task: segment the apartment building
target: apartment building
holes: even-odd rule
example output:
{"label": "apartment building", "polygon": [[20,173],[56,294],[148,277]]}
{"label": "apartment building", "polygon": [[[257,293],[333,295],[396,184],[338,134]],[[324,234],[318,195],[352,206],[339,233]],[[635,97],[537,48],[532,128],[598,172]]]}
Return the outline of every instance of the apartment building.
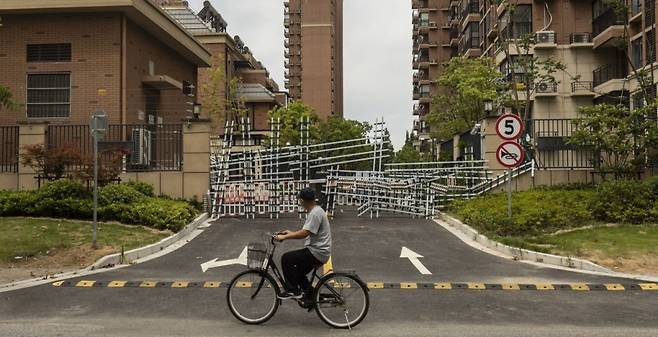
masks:
{"label": "apartment building", "polygon": [[0,84],[7,86],[22,105],[19,109],[0,112],[0,125],[11,125],[21,121],[57,124],[88,124],[90,115],[100,109],[106,111],[110,124],[149,124],[179,122],[188,115],[188,106],[193,100],[184,89],[193,94],[197,85],[197,68],[210,66],[210,52],[150,0],[119,1],[71,0],[34,0],[29,2],[18,0],[2,0],[0,4],[2,23],[0,27]]}
{"label": "apartment building", "polygon": [[343,0],[290,0],[284,2],[285,52],[286,81],[285,86],[289,91],[290,98],[294,100],[300,100],[312,107],[320,118],[325,119],[330,116],[343,116]]}
{"label": "apartment building", "polygon": [[413,12],[413,68],[415,72],[413,76],[413,98],[416,102],[413,107],[413,115],[417,116],[413,128],[418,138],[417,146],[427,152],[430,138],[430,129],[426,122],[426,117],[432,110],[432,96],[436,95],[440,89],[436,83],[436,79],[441,75],[441,65],[452,57],[457,56],[456,44],[457,32],[457,27],[452,24],[456,18],[451,11],[451,0],[413,0],[412,4]]}
{"label": "apartment building", "polygon": [[[204,7],[197,13],[190,8],[187,1],[173,0],[158,0],[163,9],[178,22],[206,48],[212,53],[211,64],[213,68],[219,68],[223,70],[223,82],[219,94],[224,100],[231,99],[228,95],[235,95],[234,99],[240,100],[243,104],[251,123],[254,137],[259,138],[270,130],[268,113],[275,107],[285,105],[287,101],[287,94],[280,91],[276,82],[271,78],[268,70],[255,57],[243,40],[238,36],[231,37],[227,32],[227,23],[209,1],[204,2]],[[218,135],[224,133],[223,116],[211,116],[201,106],[201,116],[212,119],[213,131]],[[199,69],[199,83],[203,86],[209,82],[209,69]],[[230,93],[229,87],[232,79],[238,79],[237,92]],[[203,90],[199,90],[199,102],[205,102],[207,93]]]}
{"label": "apartment building", "polygon": [[[524,53],[517,48],[513,41],[527,34],[534,33],[535,42],[529,53],[540,59],[551,58],[560,61],[567,69],[554,74],[556,81],[552,83],[534,83],[528,124],[529,136],[539,151],[545,150],[558,157],[569,149],[563,139],[570,134],[571,124],[568,120],[578,117],[578,107],[607,102],[639,106],[645,103],[632,69],[651,69],[656,67],[655,0],[620,0],[620,6],[612,6],[608,0],[581,1],[563,0],[547,2],[527,0],[519,0],[512,11],[508,3],[488,0],[463,0],[446,3],[418,0],[413,2],[415,28],[425,25],[432,27],[434,20],[451,35],[448,39],[443,35],[429,35],[430,42],[425,55],[420,48],[413,50],[418,59],[437,57],[439,48],[443,46],[453,52],[452,57],[492,57],[507,80],[524,78],[523,70],[514,62]],[[424,98],[428,102],[438,89],[430,83],[415,80],[425,74],[419,70],[414,77],[415,98]],[[414,115],[420,116],[413,129],[422,137],[428,131],[423,121],[425,111],[424,100],[414,106]],[[454,158],[461,156],[455,141],[447,140],[443,150],[455,147]],[[423,42],[425,37],[421,38],[419,29],[414,29],[414,42]],[[480,158],[487,157],[487,153],[493,151],[482,144]],[[507,53],[503,50],[502,38],[511,42]],[[444,14],[451,18],[447,26],[439,23]],[[628,51],[620,50],[620,40],[628,44]],[[656,76],[652,75],[653,86],[651,90],[655,96]],[[423,24],[423,12],[427,12],[427,24]],[[523,89],[522,83],[518,83],[514,88]],[[435,72],[440,74],[440,65]],[[563,164],[573,167],[574,163]]]}

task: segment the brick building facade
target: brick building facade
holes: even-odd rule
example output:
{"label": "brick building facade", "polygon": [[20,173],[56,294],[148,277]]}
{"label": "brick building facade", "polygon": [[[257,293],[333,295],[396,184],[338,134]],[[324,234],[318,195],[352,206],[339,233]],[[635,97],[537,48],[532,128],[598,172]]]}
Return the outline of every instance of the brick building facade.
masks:
{"label": "brick building facade", "polygon": [[87,124],[91,113],[100,109],[107,112],[110,123],[173,123],[191,115],[188,104],[192,98],[182,92],[184,85],[197,88],[197,68],[210,66],[210,52],[205,48],[156,5],[148,0],[137,0],[131,6],[119,1],[57,1],[35,0],[28,5],[23,1],[7,0],[0,3],[2,22],[0,29],[0,40],[5,47],[0,54],[0,73],[4,74],[0,82],[11,90],[16,100],[23,105],[18,110],[0,112],[0,124],[11,124],[21,121],[39,122],[46,121],[52,124]]}

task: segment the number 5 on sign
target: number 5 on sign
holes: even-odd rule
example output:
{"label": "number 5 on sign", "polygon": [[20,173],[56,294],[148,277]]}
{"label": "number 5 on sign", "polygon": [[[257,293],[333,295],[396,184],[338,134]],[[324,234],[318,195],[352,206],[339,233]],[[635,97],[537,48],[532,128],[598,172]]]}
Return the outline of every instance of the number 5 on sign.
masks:
{"label": "number 5 on sign", "polygon": [[524,128],[524,124],[522,120],[517,115],[511,114],[504,114],[499,117],[496,123],[496,129],[497,135],[501,138],[505,140],[513,140],[517,139],[522,135]]}

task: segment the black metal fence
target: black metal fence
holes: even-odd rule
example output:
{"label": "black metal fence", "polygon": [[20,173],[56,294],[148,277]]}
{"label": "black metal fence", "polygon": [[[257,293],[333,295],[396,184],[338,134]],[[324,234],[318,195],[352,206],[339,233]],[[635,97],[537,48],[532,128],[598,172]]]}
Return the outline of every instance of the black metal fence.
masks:
{"label": "black metal fence", "polygon": [[[116,155],[116,151],[124,151],[126,154],[124,158],[125,170],[130,171],[180,171],[182,167],[182,161],[183,133],[181,124],[159,124],[155,125],[128,124],[110,125],[103,138],[99,143],[100,160],[111,160],[112,156]],[[47,132],[47,144],[49,150],[66,147],[72,147],[78,151],[82,158],[91,158],[93,154],[93,147],[89,125],[50,125]],[[83,169],[89,165],[88,161],[83,160],[70,169]]]}
{"label": "black metal fence", "polygon": [[624,62],[620,62],[601,66],[593,71],[593,83],[594,87],[600,85],[613,79],[621,79],[625,78],[628,74],[628,68]]}
{"label": "black metal fence", "polygon": [[534,142],[535,150],[535,158],[539,167],[549,169],[584,169],[593,168],[598,166],[598,157],[590,150],[567,143],[568,139],[572,134],[575,128],[573,119],[533,119],[529,124],[529,132]]}
{"label": "black metal fence", "polygon": [[19,156],[19,126],[0,126],[0,173],[14,173],[18,172]]}

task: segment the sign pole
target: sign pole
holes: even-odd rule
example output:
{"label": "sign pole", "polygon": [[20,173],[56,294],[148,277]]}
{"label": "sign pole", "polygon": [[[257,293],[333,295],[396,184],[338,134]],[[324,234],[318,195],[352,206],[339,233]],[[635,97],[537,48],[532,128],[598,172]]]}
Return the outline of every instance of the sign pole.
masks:
{"label": "sign pole", "polygon": [[94,165],[93,172],[94,177],[93,198],[93,214],[92,237],[92,249],[98,249],[97,238],[97,224],[98,194],[98,146],[99,140],[103,138],[107,130],[107,115],[102,111],[98,111],[92,114],[90,122],[90,131],[92,136]]}
{"label": "sign pole", "polygon": [[[94,170],[94,178],[93,201],[93,221],[92,244],[92,249],[98,249],[97,240],[97,218],[98,196],[98,133],[93,131],[93,142]],[[95,124],[97,119],[94,119]]]}
{"label": "sign pole", "polygon": [[512,172],[511,168],[508,168],[508,192],[508,218],[512,219]]}

